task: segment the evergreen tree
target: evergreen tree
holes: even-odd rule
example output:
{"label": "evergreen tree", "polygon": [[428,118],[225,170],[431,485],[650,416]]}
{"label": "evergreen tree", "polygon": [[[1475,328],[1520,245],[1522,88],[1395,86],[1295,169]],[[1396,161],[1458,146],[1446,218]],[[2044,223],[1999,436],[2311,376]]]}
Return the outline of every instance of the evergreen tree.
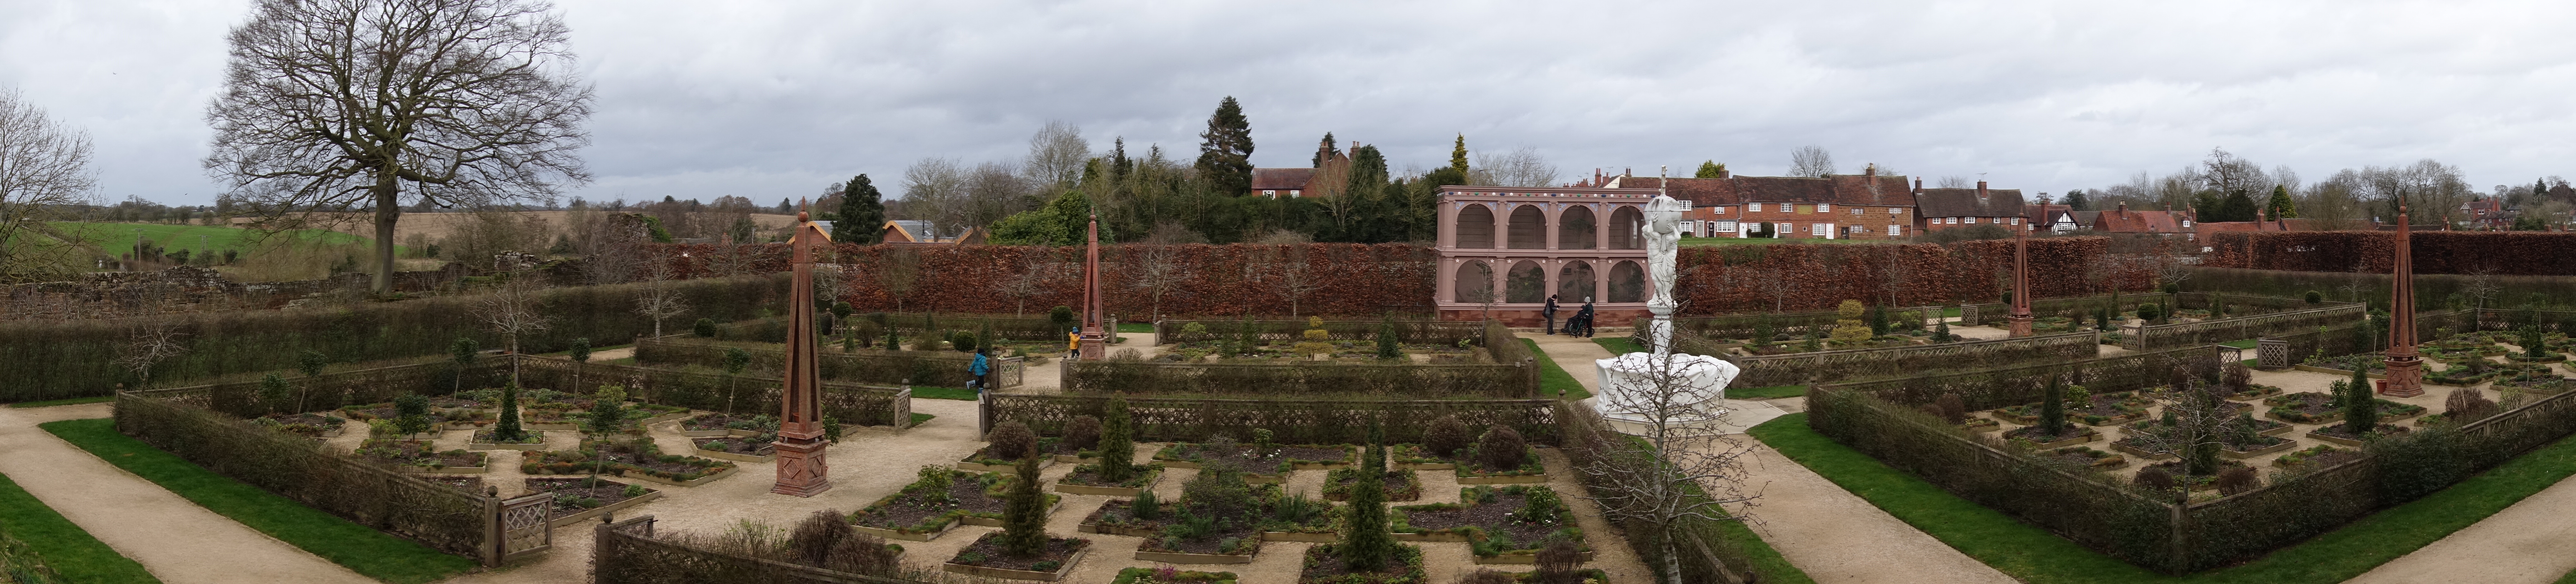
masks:
{"label": "evergreen tree", "polygon": [[1336,149],[1335,139],[1332,133],[1328,131],[1323,137],[1318,150],[1314,157],[1312,166],[1315,168],[1320,168],[1325,156]]}
{"label": "evergreen tree", "polygon": [[568,352],[568,356],[576,365],[573,370],[574,380],[572,386],[577,392],[581,386],[580,379],[582,368],[591,357],[591,347],[589,338],[582,337],[574,339]]}
{"label": "evergreen tree", "polygon": [[2354,436],[2361,436],[2375,429],[2377,413],[2374,393],[2366,375],[2367,366],[2356,366],[2352,379],[2348,383],[2347,393],[2343,398],[2345,409],[2345,429]]}
{"label": "evergreen tree", "polygon": [[1383,490],[1383,472],[1364,472],[1351,492],[1344,529],[1335,551],[1351,571],[1378,571],[1384,569],[1394,553],[1395,543],[1389,531],[1389,520],[1385,505],[1386,496]]}
{"label": "evergreen tree", "polygon": [[454,386],[451,391],[461,391],[461,385],[468,368],[472,367],[476,361],[479,350],[479,343],[469,338],[460,337],[451,343],[451,353],[453,361],[457,366]]}
{"label": "evergreen tree", "polygon": [[1942,320],[1937,324],[1937,328],[1933,335],[1933,340],[1937,343],[1946,343],[1950,342],[1954,339],[1947,320]]}
{"label": "evergreen tree", "polygon": [[2214,219],[2203,219],[2203,221],[2254,221],[2257,207],[2245,190],[2237,189],[2228,192],[2220,203],[2218,218]]}
{"label": "evergreen tree", "polygon": [[290,387],[283,377],[276,373],[272,372],[265,375],[261,381],[258,393],[268,412],[274,413],[282,409],[288,399],[290,392]]}
{"label": "evergreen tree", "polygon": [[1212,193],[1225,196],[1241,196],[1249,193],[1252,167],[1249,157],[1254,152],[1254,144],[1249,132],[1248,122],[1235,98],[1229,95],[1223,99],[1208,121],[1207,129],[1202,135],[1201,154],[1196,163],[1200,178]]}
{"label": "evergreen tree", "polygon": [[1038,485],[1040,478],[1037,456],[1028,456],[1020,459],[1016,466],[1016,476],[1006,495],[1003,546],[1010,555],[1023,558],[1036,556],[1044,551],[1049,539],[1045,532],[1046,514],[1044,499]]}
{"label": "evergreen tree", "polygon": [[2064,395],[2058,379],[2052,377],[2049,381],[2044,394],[2039,415],[2038,425],[2041,431],[2052,437],[2062,435],[2066,430]]}
{"label": "evergreen tree", "polygon": [[1867,323],[1877,337],[1889,334],[1891,327],[1891,322],[1884,306],[1872,306],[1867,316]]}
{"label": "evergreen tree", "polygon": [[2065,196],[2063,204],[2067,205],[2070,211],[2090,211],[2092,205],[2088,196],[2083,190],[2068,190]]}
{"label": "evergreen tree", "polygon": [[834,223],[832,237],[834,242],[865,245],[878,243],[882,235],[882,226],[886,220],[880,192],[873,186],[867,175],[861,173],[845,184],[837,219]]}
{"label": "evergreen tree", "polygon": [[505,383],[500,399],[500,410],[497,421],[492,432],[494,439],[506,442],[520,442],[526,440],[527,434],[523,427],[518,402],[518,389],[514,383]]}
{"label": "evergreen tree", "polygon": [[1388,315],[1382,322],[1381,326],[1376,335],[1377,357],[1382,360],[1391,360],[1401,358],[1400,344],[1398,340],[1398,333],[1392,315]]}
{"label": "evergreen tree", "polygon": [[1726,174],[1726,166],[1721,163],[1717,163],[1712,160],[1708,160],[1703,162],[1697,169],[1693,178],[1719,178]]}
{"label": "evergreen tree", "polygon": [[[1457,172],[1462,179],[1469,170],[1468,151],[1464,145],[1463,134],[1458,134],[1455,141],[1451,155],[1449,169]],[[1464,182],[1455,184],[1464,185]]]}
{"label": "evergreen tree", "polygon": [[1130,414],[1122,396],[1113,396],[1107,405],[1103,423],[1103,432],[1099,450],[1101,454],[1100,477],[1106,482],[1113,484],[1127,480],[1134,472],[1133,466],[1134,446]]}
{"label": "evergreen tree", "polygon": [[1385,436],[1382,426],[1379,422],[1372,420],[1369,425],[1366,445],[1361,463],[1361,474],[1374,474],[1381,475],[1386,472],[1386,453]]}
{"label": "evergreen tree", "polygon": [[2285,185],[2276,185],[2264,207],[2266,218],[2274,220],[2298,217],[2298,210]]}

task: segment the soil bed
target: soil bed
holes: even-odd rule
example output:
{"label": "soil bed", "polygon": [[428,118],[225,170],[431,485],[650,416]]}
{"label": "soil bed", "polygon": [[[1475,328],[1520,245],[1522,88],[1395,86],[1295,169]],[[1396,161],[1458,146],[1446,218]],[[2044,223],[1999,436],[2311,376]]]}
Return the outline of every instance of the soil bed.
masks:
{"label": "soil bed", "polygon": [[1321,544],[1308,548],[1299,577],[1299,583],[1375,584],[1419,583],[1427,581],[1421,547],[1412,545],[1398,545],[1383,572],[1351,572],[1336,550],[1335,544]]}
{"label": "soil bed", "polygon": [[695,447],[704,450],[751,456],[768,456],[774,453],[774,442],[778,440],[778,435],[771,433],[756,437],[699,438],[693,440]]}
{"label": "soil bed", "polygon": [[1529,493],[1546,488],[1533,486],[1518,486],[1499,489],[1481,487],[1462,491],[1461,501],[1475,501],[1459,509],[1441,510],[1406,510],[1407,524],[1410,528],[1433,531],[1457,531],[1465,527],[1474,527],[1484,532],[1484,540],[1505,535],[1513,545],[1503,551],[1542,548],[1552,536],[1569,537],[1579,546],[1585,544],[1579,532],[1566,532],[1572,525],[1572,514],[1564,510],[1563,502],[1558,503],[1558,516],[1547,522],[1526,522],[1518,520],[1516,514],[1526,505]]}
{"label": "soil bed", "polygon": [[970,475],[952,477],[947,502],[933,502],[918,491],[902,493],[885,502],[862,510],[854,519],[856,525],[901,531],[918,532],[937,531],[952,520],[951,515],[959,513],[1003,513],[1006,502],[985,495],[985,485]]}
{"label": "soil bed", "polygon": [[482,467],[486,458],[484,453],[461,450],[435,451],[431,442],[423,440],[402,440],[368,439],[361,443],[355,454],[366,459],[401,466],[432,467]]}
{"label": "soil bed", "polygon": [[[634,498],[628,494],[628,485],[602,478],[591,484],[591,478],[524,478],[529,493],[547,493],[555,495],[553,502],[553,514],[558,517],[564,517]],[[635,496],[640,496],[651,489],[639,489]]]}
{"label": "soil bed", "polygon": [[[1412,470],[1387,470],[1382,481],[1382,490],[1390,502],[1416,501],[1421,497],[1421,486]],[[1361,480],[1360,469],[1336,469],[1329,472],[1323,494],[1325,500],[1346,501],[1352,491]]]}
{"label": "soil bed", "polygon": [[[1106,533],[1117,533],[1109,530],[1136,532],[1152,532],[1159,531],[1163,525],[1158,519],[1142,519],[1134,516],[1132,499],[1115,499],[1106,502],[1084,519],[1081,523],[1094,526]],[[1158,513],[1158,517],[1166,517]]]}
{"label": "soil bed", "polygon": [[341,429],[346,420],[340,417],[309,413],[298,414],[270,414],[256,419],[263,425],[277,431],[309,437],[318,437]]}
{"label": "soil bed", "polygon": [[986,534],[961,550],[949,563],[1000,569],[1042,572],[1054,572],[1091,543],[1088,539],[1050,537],[1047,545],[1041,553],[1027,558],[1015,558],[1006,553],[1002,545],[1002,532],[994,531]]}

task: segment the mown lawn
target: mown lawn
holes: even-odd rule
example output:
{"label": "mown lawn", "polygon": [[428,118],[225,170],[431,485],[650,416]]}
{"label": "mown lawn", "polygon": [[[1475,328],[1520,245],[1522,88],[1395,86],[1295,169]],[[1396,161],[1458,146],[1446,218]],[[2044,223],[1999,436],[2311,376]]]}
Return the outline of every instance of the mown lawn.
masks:
{"label": "mown lawn", "polygon": [[381,581],[403,584],[423,583],[442,579],[477,567],[477,561],[444,553],[352,522],[242,482],[215,473],[116,431],[110,418],[48,422],[39,427],[109,462],[204,507],[277,539]]}
{"label": "mown lawn", "polygon": [[72,583],[159,583],[157,579],[136,562],[123,556],[25,491],[6,475],[0,475],[0,532],[24,542],[39,558]]}
{"label": "mown lawn", "polygon": [[945,399],[952,400],[973,401],[977,400],[977,393],[973,390],[962,388],[927,386],[911,386],[914,399]]}
{"label": "mown lawn", "polygon": [[2576,473],[2576,439],[2562,439],[2429,496],[2367,516],[2344,527],[2240,565],[2182,576],[2164,576],[2082,547],[2046,531],[1958,497],[1820,435],[1806,426],[1805,412],[1781,417],[1751,429],[1750,434],[1834,483],[1968,555],[2022,581],[2042,584],[2156,582],[2274,584],[2331,584],[2348,580],[2481,520]]}
{"label": "mown lawn", "polygon": [[1557,363],[1531,339],[1523,338],[1520,341],[1533,353],[1541,368],[1541,393],[1547,396],[1563,396],[1562,399],[1579,401],[1593,396],[1583,386]]}

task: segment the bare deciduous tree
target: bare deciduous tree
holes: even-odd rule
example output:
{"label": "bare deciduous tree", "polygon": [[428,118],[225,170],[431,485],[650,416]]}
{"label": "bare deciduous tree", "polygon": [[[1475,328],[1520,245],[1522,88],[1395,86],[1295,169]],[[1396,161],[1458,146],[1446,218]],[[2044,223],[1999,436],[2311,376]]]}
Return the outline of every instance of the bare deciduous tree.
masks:
{"label": "bare deciduous tree", "polygon": [[1537,187],[1552,186],[1559,172],[1558,168],[1543,157],[1535,147],[1524,146],[1499,156],[1478,153],[1476,165],[1470,170],[1470,179],[1473,184],[1518,187]]}
{"label": "bare deciduous tree", "polygon": [[[1752,446],[1723,433],[1722,385],[1692,379],[1692,362],[1676,359],[1674,354],[1648,354],[1641,387],[1627,391],[1606,391],[1597,397],[1606,411],[1634,413],[1617,428],[1635,438],[1596,435],[1568,447],[1581,449],[1578,468],[1595,487],[1588,499],[1598,502],[1606,519],[1639,521],[1659,532],[1664,563],[1655,567],[1663,582],[1681,584],[1679,542],[1691,539],[1682,531],[1688,521],[1745,521],[1760,492],[1746,489],[1744,460],[1752,451]],[[1596,416],[1587,407],[1575,415]]]}
{"label": "bare deciduous tree", "polygon": [[1822,177],[1835,173],[1836,169],[1830,153],[1820,146],[1810,145],[1800,147],[1791,151],[1791,163],[1788,172],[1790,176],[1801,177]]}
{"label": "bare deciduous tree", "polygon": [[551,201],[561,187],[589,180],[575,151],[589,142],[582,126],[592,109],[592,90],[575,75],[566,26],[543,0],[260,0],[246,23],[232,29],[225,86],[206,114],[216,134],[204,167],[277,225],[293,226],[315,211],[371,211],[375,222],[376,292],[390,292],[396,224],[405,195],[423,205],[476,205],[515,200]]}
{"label": "bare deciduous tree", "polygon": [[1974,181],[1969,177],[1962,175],[1945,175],[1937,179],[1935,187],[1949,189],[1970,188],[1974,188]]}
{"label": "bare deciduous tree", "polygon": [[2189,388],[2173,388],[2160,400],[2165,420],[2173,424],[2153,430],[2123,433],[2139,438],[2157,452],[2172,453],[2183,460],[2186,475],[2212,476],[2218,472],[2220,449],[2231,441],[2252,430],[2247,419],[2235,413],[2229,403],[2195,378],[2186,382]]}
{"label": "bare deciduous tree", "polygon": [[666,283],[674,277],[671,269],[664,261],[654,260],[649,262],[646,272],[646,291],[637,298],[636,312],[654,320],[654,337],[663,336],[662,324],[667,319],[685,314],[689,308],[677,292],[668,288]]}
{"label": "bare deciduous tree", "polygon": [[1763,293],[1775,297],[1775,312],[1785,311],[1785,297],[1797,294],[1802,288],[1801,282],[1792,274],[1786,270],[1774,267],[1755,279],[1754,287]]}
{"label": "bare deciduous tree", "polygon": [[510,279],[480,301],[472,313],[488,327],[503,336],[509,352],[513,354],[512,383],[517,385],[520,374],[517,356],[520,352],[519,342],[522,336],[551,329],[554,317],[545,313],[539,305],[537,296],[541,288],[534,278],[523,275],[512,275]]}
{"label": "bare deciduous tree", "polygon": [[127,327],[127,342],[122,353],[113,361],[118,365],[136,373],[138,389],[149,388],[152,380],[151,370],[160,361],[186,353],[188,348],[177,341],[188,334],[180,331],[179,324],[174,320],[166,318],[151,318],[137,321]]}
{"label": "bare deciduous tree", "polygon": [[1180,251],[1171,246],[1152,246],[1149,251],[1144,252],[1136,263],[1132,283],[1134,287],[1148,291],[1152,303],[1151,322],[1159,322],[1159,308],[1161,297],[1173,287],[1189,280],[1192,275],[1189,266],[1177,257]]}
{"label": "bare deciduous tree", "polygon": [[876,270],[877,282],[880,288],[897,301],[897,312],[902,312],[904,302],[916,285],[921,274],[921,258],[917,252],[901,246],[890,246],[883,252]]}
{"label": "bare deciduous tree", "polygon": [[1058,120],[1050,120],[1030,138],[1028,153],[1022,167],[1027,178],[1038,185],[1056,190],[1070,187],[1080,180],[1090,157],[1087,143],[1082,137],[1078,126]]}
{"label": "bare deciduous tree", "polygon": [[1291,320],[1298,316],[1302,297],[1322,288],[1324,283],[1320,275],[1313,273],[1301,248],[1291,248],[1271,261],[1262,263],[1262,268],[1253,274],[1253,279],[1291,305]]}
{"label": "bare deciduous tree", "polygon": [[61,125],[13,89],[0,90],[0,282],[25,282],[49,280],[80,271],[82,254],[73,253],[82,241],[78,231],[55,229],[50,222],[65,219],[64,212],[76,205],[88,203],[96,182],[89,168],[93,148],[86,133]]}
{"label": "bare deciduous tree", "polygon": [[1016,273],[1003,281],[1000,286],[1000,291],[1015,300],[1015,316],[1024,316],[1026,299],[1046,292],[1045,282],[1052,279],[1055,271],[1055,264],[1045,261],[1043,247],[1026,251]]}
{"label": "bare deciduous tree", "polygon": [[2502,291],[2502,287],[2495,282],[2494,269],[2477,269],[2461,289],[2461,294],[2469,298],[2474,304],[2474,308],[2483,310],[2488,302],[2494,298]]}

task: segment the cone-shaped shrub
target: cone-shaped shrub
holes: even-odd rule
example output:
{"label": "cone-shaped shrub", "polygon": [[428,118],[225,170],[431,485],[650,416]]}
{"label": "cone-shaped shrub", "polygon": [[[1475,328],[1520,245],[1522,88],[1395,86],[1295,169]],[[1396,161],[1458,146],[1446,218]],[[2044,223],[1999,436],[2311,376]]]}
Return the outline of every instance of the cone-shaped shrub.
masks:
{"label": "cone-shaped shrub", "polygon": [[1018,557],[1032,557],[1044,551],[1048,540],[1045,532],[1046,514],[1043,497],[1039,490],[1039,467],[1035,457],[1027,457],[1019,460],[1015,480],[1008,491],[1005,510],[1003,546],[1008,553]]}
{"label": "cone-shaped shrub", "polygon": [[2364,371],[2365,367],[2355,367],[2354,377],[2348,384],[2347,394],[2343,399],[2345,407],[2345,430],[2355,436],[2366,434],[2374,429],[2377,416],[2374,393]]}
{"label": "cone-shaped shrub", "polygon": [[1392,360],[1402,357],[1397,330],[1391,316],[1383,321],[1376,337],[1377,358],[1383,360]]}
{"label": "cone-shaped shrub", "polygon": [[1385,505],[1382,473],[1363,472],[1358,483],[1351,491],[1344,529],[1335,551],[1351,571],[1376,571],[1384,569],[1394,552],[1395,543],[1389,531],[1389,520]]}
{"label": "cone-shaped shrub", "polygon": [[1386,466],[1385,436],[1382,427],[1377,421],[1371,421],[1367,433],[1367,443],[1362,456],[1361,464],[1362,474],[1377,475],[1385,474]]}
{"label": "cone-shaped shrub", "polygon": [[495,439],[510,442],[524,441],[526,433],[523,427],[518,403],[518,389],[513,382],[504,385],[501,398],[500,412],[492,434]]}
{"label": "cone-shaped shrub", "polygon": [[2066,429],[2064,402],[2062,389],[2058,380],[2053,378],[2048,381],[2039,415],[2038,426],[2050,437],[2061,435]]}
{"label": "cone-shaped shrub", "polygon": [[1103,480],[1113,484],[1127,480],[1133,472],[1132,465],[1134,450],[1131,420],[1124,397],[1113,396],[1107,404],[1100,447],[1101,459],[1100,476]]}

